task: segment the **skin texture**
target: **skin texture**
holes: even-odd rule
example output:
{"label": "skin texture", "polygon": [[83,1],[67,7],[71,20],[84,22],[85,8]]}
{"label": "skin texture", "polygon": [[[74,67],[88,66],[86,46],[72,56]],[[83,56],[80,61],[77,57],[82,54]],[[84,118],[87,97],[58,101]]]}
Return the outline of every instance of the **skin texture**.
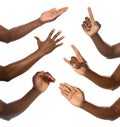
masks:
{"label": "skin texture", "polygon": [[[58,42],[62,40],[65,37],[63,36],[59,38],[58,37],[61,33],[61,31],[59,31],[55,34],[53,36],[53,34],[55,30],[54,28],[49,34],[46,40],[45,41],[41,41],[38,36],[34,38],[37,40],[38,48],[37,50],[25,58],[22,59],[13,63],[9,64],[6,66],[0,66],[0,80],[3,81],[9,81],[14,78],[20,75],[25,72],[36,63],[39,59],[53,51],[56,48],[62,45],[63,43],[58,44]],[[37,19],[31,22],[24,25],[19,26],[11,29],[9,30],[5,28],[2,26],[0,26],[0,41],[2,41],[8,43],[12,41],[16,40],[24,36],[36,28],[46,23],[53,21],[60,16],[65,12],[67,11],[68,7],[64,7],[59,9],[54,8],[44,12],[41,14],[40,18]]]}
{"label": "skin texture", "polygon": [[118,118],[119,116],[120,118],[120,98],[116,99],[118,100],[110,106],[106,107],[103,107],[95,105],[85,100],[84,94],[83,91],[82,91],[78,88],[67,83],[60,83],[59,89],[60,89],[62,95],[73,105],[79,108],[81,108],[95,116],[101,119],[108,120],[114,120]]}
{"label": "skin texture", "polygon": [[84,31],[93,41],[96,47],[101,54],[107,58],[112,59],[112,58],[116,58],[120,57],[120,43],[117,43],[113,45],[109,45],[109,44],[105,42],[99,34],[98,32],[101,27],[101,24],[97,21],[94,20],[94,17],[92,11],[90,7],[88,7],[88,11],[89,17],[85,17],[85,19],[82,24],[82,27]]}
{"label": "skin texture", "polygon": [[25,58],[16,62],[9,64],[6,66],[0,66],[0,80],[3,81],[9,81],[14,78],[20,75],[25,72],[31,67],[40,59],[44,56],[50,53],[58,47],[62,45],[64,43],[59,43],[58,45],[58,41],[59,42],[65,37],[63,36],[58,38],[58,37],[61,33],[61,31],[58,31],[58,32],[54,34],[55,30],[56,29],[52,29],[45,41],[42,41],[38,38],[40,37],[35,37],[36,41],[37,39],[38,48],[37,50]]}
{"label": "skin texture", "polygon": [[[61,31],[59,31],[55,33],[54,34],[55,30],[56,29],[51,30],[47,38],[43,41],[41,41],[39,37],[35,36],[35,38],[37,41],[38,49],[28,56],[20,60],[13,63],[9,64],[6,66],[0,66],[0,80],[3,81],[9,81],[14,78],[22,74],[28,70],[31,67],[40,59],[44,56],[50,53],[58,47],[62,45],[64,43],[57,43],[60,42],[64,37],[65,36],[59,37],[59,36],[61,33]],[[8,104],[1,100],[0,101],[0,118],[7,120],[9,120],[17,116],[23,112],[24,112],[26,108],[28,108],[31,103],[42,93],[45,91],[50,83],[51,82],[55,82],[55,79],[50,73],[42,71],[37,73],[33,76],[33,88],[24,96],[20,99],[13,102],[9,103]],[[33,21],[23,25],[9,29],[9,30],[2,26],[0,26],[0,41],[7,43],[19,39],[27,34],[36,28],[46,23],[53,21],[65,12],[66,12],[68,8],[66,7],[62,7],[64,8],[58,9],[54,8],[50,10],[43,12],[39,18]]]}
{"label": "skin texture", "polygon": [[47,11],[43,12],[39,18],[35,20],[30,22],[23,25],[18,26],[10,29],[5,28],[4,26],[0,25],[0,41],[7,43],[14,41],[21,38],[22,37],[26,35],[35,29],[42,25],[46,24],[46,23],[54,21],[65,12],[67,11],[68,7],[64,7],[59,9],[54,8]]}
{"label": "skin texture", "polygon": [[[100,119],[112,120],[117,119],[120,115],[120,97],[112,106],[106,107],[102,107],[98,106],[86,101],[84,97],[84,94],[80,89],[70,85],[66,83],[61,83],[59,89],[60,87],[61,93],[62,95],[67,98],[70,102],[71,103],[75,106],[79,107],[87,111],[97,117],[102,118]],[[74,71],[80,75],[81,75],[87,78],[93,82],[100,87],[107,89],[109,89],[113,90],[119,87],[120,85],[120,67],[119,65],[115,71],[114,71],[112,75],[108,77],[104,76],[102,76],[96,73],[90,69],[87,63],[78,50],[73,44],[72,46],[71,46],[75,53],[75,56],[72,56],[70,60],[69,60],[65,58],[64,59],[65,62],[72,67]]]}
{"label": "skin texture", "polygon": [[33,88],[30,89],[32,90],[30,90],[21,98],[20,99],[13,102],[9,103],[8,104],[4,102],[1,99],[0,102],[0,118],[4,119],[5,120],[9,120],[15,117],[24,112],[35,99],[42,93],[46,90],[51,82],[55,82],[56,79],[49,73],[48,72],[40,71],[42,72],[37,72],[33,77]]}
{"label": "skin texture", "polygon": [[78,73],[78,74],[83,76],[87,78],[93,82],[100,87],[107,89],[109,89],[113,90],[119,87],[120,85],[120,72],[119,74],[120,69],[120,65],[118,66],[111,76],[103,76],[98,74],[89,68],[88,64],[87,63],[78,50],[73,44],[72,46],[71,46],[74,51],[76,56],[72,56],[71,59],[72,60],[69,60],[65,58],[64,57],[64,61],[72,67],[74,71]]}

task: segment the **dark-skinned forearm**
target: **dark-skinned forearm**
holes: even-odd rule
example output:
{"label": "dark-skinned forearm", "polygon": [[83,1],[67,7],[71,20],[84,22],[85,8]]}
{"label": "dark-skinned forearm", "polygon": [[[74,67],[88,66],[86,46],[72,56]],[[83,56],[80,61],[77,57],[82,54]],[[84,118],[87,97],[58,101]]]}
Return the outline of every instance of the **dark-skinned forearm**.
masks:
{"label": "dark-skinned forearm", "polygon": [[9,81],[14,78],[20,75],[25,72],[31,67],[41,58],[46,54],[42,51],[36,50],[38,51],[36,51],[30,55],[23,59],[14,63],[8,65],[4,67],[3,68],[1,72],[0,73],[1,73],[0,76],[0,80],[5,81]]}
{"label": "dark-skinned forearm", "polygon": [[101,54],[107,58],[114,58],[115,57],[114,52],[112,46],[108,45],[106,42],[105,43],[97,32],[96,35],[95,33],[92,37],[91,35],[91,38],[93,41],[98,50]]}
{"label": "dark-skinned forearm", "polygon": [[24,97],[14,102],[7,104],[6,105],[4,109],[4,111],[1,115],[1,119],[2,118],[6,120],[9,120],[17,116],[23,112],[26,111],[24,110],[28,108],[28,107],[36,98],[37,97],[40,95],[40,92],[37,90],[33,88],[24,96]]}
{"label": "dark-skinned forearm", "polygon": [[116,89],[119,85],[112,77],[108,77],[102,76],[98,74],[91,70],[90,70],[86,72],[84,76],[93,82],[100,87],[107,89],[111,89],[112,90]]}
{"label": "dark-skinned forearm", "polygon": [[86,101],[84,101],[80,108],[81,108],[95,116],[102,119],[109,120],[113,120],[117,118],[118,118],[118,117],[115,112],[114,109],[113,109],[110,107],[99,107],[90,103]]}
{"label": "dark-skinned forearm", "polygon": [[5,35],[4,40],[1,40],[7,43],[11,42],[12,41],[16,40],[24,36],[35,29],[36,28],[44,24],[38,19],[36,20],[35,20],[29,23],[16,27],[13,28],[6,31],[4,35]]}

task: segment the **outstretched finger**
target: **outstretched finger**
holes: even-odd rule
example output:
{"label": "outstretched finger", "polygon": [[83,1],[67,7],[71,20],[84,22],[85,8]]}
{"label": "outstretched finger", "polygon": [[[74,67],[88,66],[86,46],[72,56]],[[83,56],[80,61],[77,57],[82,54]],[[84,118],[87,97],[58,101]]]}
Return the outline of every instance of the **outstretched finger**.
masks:
{"label": "outstretched finger", "polygon": [[61,37],[57,39],[56,38],[56,43],[57,43],[63,39],[65,37],[63,36]]}
{"label": "outstretched finger", "polygon": [[80,63],[81,62],[85,62],[85,60],[80,53],[77,48],[73,45],[71,45],[71,46],[75,53]]}
{"label": "outstretched finger", "polygon": [[35,36],[34,37],[37,41],[38,46],[40,47],[41,45],[41,41],[39,37]]}
{"label": "outstretched finger", "polygon": [[94,18],[92,11],[90,7],[88,7],[88,11],[89,15],[91,21],[94,22],[95,21]]}
{"label": "outstretched finger", "polygon": [[68,7],[65,7],[58,9],[57,16],[59,16],[68,10]]}
{"label": "outstretched finger", "polygon": [[64,61],[71,66],[71,65],[70,61],[65,58],[64,57]]}
{"label": "outstretched finger", "polygon": [[71,46],[75,53],[77,57],[81,56],[81,55],[78,49],[73,45],[71,45]]}
{"label": "outstretched finger", "polygon": [[49,37],[50,39],[53,34],[55,30],[56,29],[52,29],[48,36],[48,39]]}
{"label": "outstretched finger", "polygon": [[62,32],[63,31],[58,31],[53,37],[52,39],[55,40]]}

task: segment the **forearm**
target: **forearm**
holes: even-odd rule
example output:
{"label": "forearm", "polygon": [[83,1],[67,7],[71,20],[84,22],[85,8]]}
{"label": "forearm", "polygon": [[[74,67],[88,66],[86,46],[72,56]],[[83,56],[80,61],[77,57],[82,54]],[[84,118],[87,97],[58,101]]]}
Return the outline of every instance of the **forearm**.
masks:
{"label": "forearm", "polygon": [[38,19],[35,20],[29,23],[16,27],[15,27],[11,29],[6,31],[4,40],[3,41],[7,43],[8,43],[15,40],[19,39],[27,34],[32,31],[36,28],[44,24],[45,23],[43,23]]}
{"label": "forearm", "polygon": [[109,45],[105,42],[104,42],[98,33],[97,33],[92,36],[91,37],[91,38],[93,41],[98,50],[101,54],[107,58],[114,58],[115,57],[113,48],[111,48],[113,47]]}
{"label": "forearm", "polygon": [[27,109],[32,102],[36,99],[36,96],[37,98],[39,94],[40,96],[40,92],[39,91],[34,89],[33,87],[24,97],[19,100],[16,101],[8,104],[6,106],[4,109],[4,112],[2,113],[1,118],[6,119],[4,120],[9,120],[17,116],[23,112],[26,110],[24,109]]}
{"label": "forearm", "polygon": [[86,72],[84,76],[93,82],[100,87],[107,89],[109,89],[113,90],[119,87],[119,84],[115,81],[116,80],[112,78],[114,77],[108,77],[102,76],[96,73],[91,70],[87,71],[89,72]]}
{"label": "forearm", "polygon": [[117,117],[118,119],[118,117],[115,112],[114,109],[113,109],[110,107],[99,107],[90,103],[86,101],[82,103],[84,104],[81,105],[81,108],[95,116],[102,119],[109,120],[115,120]]}
{"label": "forearm", "polygon": [[24,73],[25,72],[31,67],[40,59],[45,55],[42,51],[36,50],[38,51],[36,51],[30,55],[25,58],[14,63],[8,65],[3,68],[1,73],[0,76],[0,80],[5,81],[9,81],[14,78]]}

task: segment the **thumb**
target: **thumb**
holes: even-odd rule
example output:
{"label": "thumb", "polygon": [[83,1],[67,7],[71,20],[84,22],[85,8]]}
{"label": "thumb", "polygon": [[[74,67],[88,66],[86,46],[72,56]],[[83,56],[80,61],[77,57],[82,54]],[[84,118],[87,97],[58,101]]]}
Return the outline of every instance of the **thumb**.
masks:
{"label": "thumb", "polygon": [[42,42],[38,36],[34,36],[34,37],[37,41],[38,46],[40,47],[41,46],[41,42]]}

